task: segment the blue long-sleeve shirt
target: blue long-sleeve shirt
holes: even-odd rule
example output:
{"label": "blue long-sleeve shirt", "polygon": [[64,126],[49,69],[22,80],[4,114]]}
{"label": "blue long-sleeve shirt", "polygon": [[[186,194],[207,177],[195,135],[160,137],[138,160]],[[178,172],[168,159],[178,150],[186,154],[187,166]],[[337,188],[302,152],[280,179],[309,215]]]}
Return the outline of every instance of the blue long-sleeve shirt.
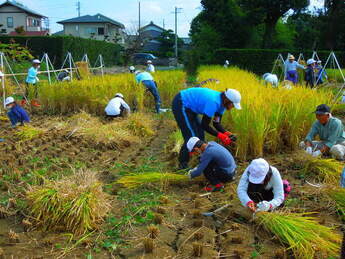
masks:
{"label": "blue long-sleeve shirt", "polygon": [[137,83],[141,83],[143,81],[152,81],[154,80],[151,74],[147,72],[143,72],[139,73],[138,76],[137,74],[135,78],[136,78]]}
{"label": "blue long-sleeve shirt", "polygon": [[225,148],[217,143],[213,141],[212,141],[210,142],[209,142],[205,150],[202,154],[200,159],[200,163],[197,168],[197,169],[192,172],[191,177],[194,178],[201,175],[211,161],[215,163],[216,163],[217,167],[230,175],[234,172],[237,166],[230,152]]}
{"label": "blue long-sleeve shirt", "polygon": [[26,83],[31,84],[36,84],[37,82],[37,78],[38,70],[36,68],[32,67],[28,70],[27,78],[26,79]]}
{"label": "blue long-sleeve shirt", "polygon": [[23,109],[20,105],[16,105],[14,106],[9,110],[16,115],[17,119],[17,121],[22,122],[30,122],[30,118],[28,114],[24,108]]}
{"label": "blue long-sleeve shirt", "polygon": [[328,122],[324,125],[319,122],[318,120],[314,122],[314,123],[305,140],[310,142],[314,140],[315,136],[319,136],[321,141],[324,141],[324,144],[330,148],[332,148],[333,145],[341,143],[345,141],[345,135],[344,128],[342,122],[338,119],[334,117],[330,117]]}
{"label": "blue long-sleeve shirt", "polygon": [[285,72],[292,71],[296,71],[298,67],[299,68],[304,69],[305,67],[297,62],[298,61],[289,62],[291,61],[286,61],[284,64],[285,68]]}

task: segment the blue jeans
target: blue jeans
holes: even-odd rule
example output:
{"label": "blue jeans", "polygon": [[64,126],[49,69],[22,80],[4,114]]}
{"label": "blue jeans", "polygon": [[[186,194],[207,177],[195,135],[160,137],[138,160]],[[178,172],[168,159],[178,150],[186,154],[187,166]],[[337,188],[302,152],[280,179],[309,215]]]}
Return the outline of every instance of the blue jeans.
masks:
{"label": "blue jeans", "polygon": [[172,105],[172,110],[176,121],[182,133],[184,139],[184,143],[180,150],[179,157],[180,168],[188,168],[188,163],[190,159],[189,153],[186,145],[189,139],[194,136],[200,138],[198,139],[205,140],[205,134],[203,129],[201,125],[201,120],[198,115],[190,110],[185,108],[182,103],[181,95],[180,93],[175,96]]}
{"label": "blue jeans", "polygon": [[142,82],[143,84],[147,89],[153,96],[155,101],[155,105],[156,111],[158,114],[160,110],[161,100],[156,84],[153,80],[143,80]]}
{"label": "blue jeans", "polygon": [[20,121],[16,114],[14,112],[10,111],[7,113],[9,119],[10,119],[12,126],[14,126],[19,122],[23,123],[23,121]]}

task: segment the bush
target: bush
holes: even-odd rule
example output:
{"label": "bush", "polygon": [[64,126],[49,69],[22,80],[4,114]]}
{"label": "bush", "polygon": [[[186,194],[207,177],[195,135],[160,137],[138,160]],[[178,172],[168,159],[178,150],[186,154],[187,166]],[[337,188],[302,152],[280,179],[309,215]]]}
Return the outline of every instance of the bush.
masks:
{"label": "bush", "polygon": [[[305,59],[312,57],[312,51],[281,50],[257,49],[229,49],[223,48],[216,50],[213,62],[215,64],[223,64],[226,59],[230,60],[231,65],[234,65],[239,67],[253,72],[257,74],[263,74],[272,71],[273,65],[279,54],[283,55],[284,59],[287,57],[288,53],[292,53],[297,60],[299,53],[303,53]],[[325,63],[331,51],[318,51],[317,53],[320,59]],[[341,66],[345,65],[344,63],[345,57],[345,52],[335,52],[336,55],[341,64]]]}
{"label": "bush", "polygon": [[121,46],[116,44],[94,40],[68,36],[53,36],[49,37],[45,36],[34,37],[22,36],[2,36],[0,40],[3,43],[8,43],[15,42],[26,47],[37,57],[41,57],[43,53],[47,53],[51,59],[52,63],[56,66],[61,66],[68,51],[71,52],[75,61],[81,60],[84,54],[87,53],[92,65],[96,62],[98,55],[102,54],[106,65],[112,65],[120,63],[120,56]]}

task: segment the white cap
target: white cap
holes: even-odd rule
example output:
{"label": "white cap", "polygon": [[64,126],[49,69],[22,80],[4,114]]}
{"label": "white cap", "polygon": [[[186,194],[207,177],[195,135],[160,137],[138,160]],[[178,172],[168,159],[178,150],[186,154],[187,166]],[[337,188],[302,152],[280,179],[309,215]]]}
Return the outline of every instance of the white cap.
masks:
{"label": "white cap", "polygon": [[320,60],[318,60],[317,63],[320,64],[323,62]]}
{"label": "white cap", "polygon": [[5,100],[5,106],[7,106],[7,105],[12,103],[15,102],[14,98],[10,96],[11,97],[7,97]]}
{"label": "white cap", "polygon": [[35,59],[31,62],[34,64],[40,64],[41,63],[40,60],[36,59]]}
{"label": "white cap", "polygon": [[137,75],[141,73],[142,73],[142,72],[138,70],[139,71],[135,71],[135,75]]}
{"label": "white cap", "polygon": [[249,182],[253,183],[254,184],[259,184],[263,182],[269,170],[269,165],[267,161],[262,158],[260,158],[252,161],[248,167],[249,177]]}
{"label": "white cap", "polygon": [[149,64],[152,64],[152,61],[151,60],[147,60],[148,65]]}
{"label": "white cap", "polygon": [[201,140],[197,137],[192,137],[188,140],[187,144],[187,148],[189,152],[192,152],[193,148],[194,150],[195,144],[199,141]]}
{"label": "white cap", "polygon": [[264,79],[272,73],[266,73],[263,75],[263,79]]}
{"label": "white cap", "polygon": [[241,107],[240,101],[241,103],[241,96],[240,92],[234,89],[227,89],[225,92],[225,94],[226,98],[230,100],[234,105],[235,108],[239,110],[243,109]]}
{"label": "white cap", "polygon": [[129,69],[130,71],[134,71],[135,69],[135,67],[134,66],[130,66]]}
{"label": "white cap", "polygon": [[308,59],[307,61],[307,65],[310,65],[316,62],[314,59]]}
{"label": "white cap", "polygon": [[294,56],[290,54],[288,58],[289,59],[294,60],[296,58]]}
{"label": "white cap", "polygon": [[115,97],[119,97],[124,98],[124,96],[120,93],[116,93]]}

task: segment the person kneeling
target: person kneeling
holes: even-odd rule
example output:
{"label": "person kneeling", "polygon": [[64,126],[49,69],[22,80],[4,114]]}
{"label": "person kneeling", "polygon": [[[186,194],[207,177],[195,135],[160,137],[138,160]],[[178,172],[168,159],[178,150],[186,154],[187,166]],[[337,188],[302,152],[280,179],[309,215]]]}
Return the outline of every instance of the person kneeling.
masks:
{"label": "person kneeling", "polygon": [[7,114],[9,119],[10,119],[12,126],[12,128],[14,128],[18,125],[16,124],[24,125],[24,123],[29,123],[30,121],[30,119],[28,113],[27,114],[26,110],[16,103],[13,97],[8,97],[7,99],[6,97],[5,104],[6,108],[10,110],[9,111]]}
{"label": "person kneeling", "polygon": [[260,158],[252,161],[246,169],[243,174],[240,180],[237,190],[238,196],[243,206],[248,207],[251,211],[255,212],[262,211],[270,211],[275,209],[282,205],[287,195],[290,191],[291,187],[287,181],[283,181],[279,172],[275,167],[270,166],[266,160]]}
{"label": "person kneeling", "polygon": [[[304,141],[300,143],[300,147],[306,150],[307,153],[316,157],[329,152],[333,157],[339,160],[344,160],[345,152],[345,134],[343,125],[341,120],[332,116],[329,108],[326,104],[322,104],[317,107],[315,112],[317,121],[315,121],[310,130]],[[321,141],[314,141],[314,138],[318,135]]]}
{"label": "person kneeling", "polygon": [[106,117],[112,119],[112,118],[123,117],[127,116],[130,112],[130,108],[128,104],[125,102],[124,97],[121,93],[117,93],[113,99],[111,99],[105,109]]}
{"label": "person kneeling", "polygon": [[206,143],[198,138],[196,137],[191,137],[187,143],[187,148],[190,153],[197,153],[201,154],[200,160],[200,164],[195,168],[189,171],[188,174],[191,179],[199,176],[203,173],[205,177],[210,183],[205,189],[207,191],[218,191],[223,189],[224,187],[223,183],[228,182],[232,180],[235,174],[237,166],[230,152],[225,148],[217,143],[213,141]]}

